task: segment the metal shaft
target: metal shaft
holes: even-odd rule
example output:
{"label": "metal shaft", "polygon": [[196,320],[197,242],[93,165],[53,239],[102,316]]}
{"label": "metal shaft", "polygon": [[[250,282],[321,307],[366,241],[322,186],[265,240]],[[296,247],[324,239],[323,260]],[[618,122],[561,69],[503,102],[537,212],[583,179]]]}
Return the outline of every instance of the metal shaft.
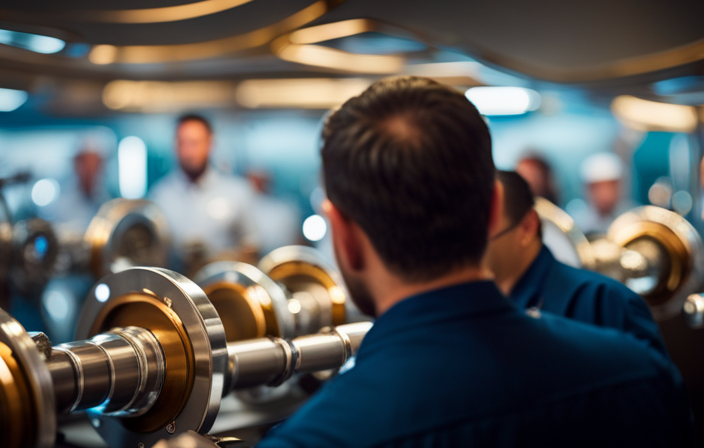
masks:
{"label": "metal shaft", "polygon": [[339,368],[355,355],[364,337],[372,325],[369,321],[351,324],[341,325],[319,334],[300,337],[291,341],[279,338],[263,338],[246,341],[228,343],[229,368],[228,376],[229,382],[225,389],[225,394],[234,389],[241,389],[261,385],[276,386],[289,378],[295,373],[304,373]]}
{"label": "metal shaft", "polygon": [[96,335],[89,340],[62,344],[53,348],[47,363],[54,385],[57,410],[63,413],[102,406],[104,414],[115,415],[139,415],[148,411],[157,399],[163,383],[165,371],[164,356],[159,343],[152,333],[145,329],[134,327],[112,329],[109,333]]}

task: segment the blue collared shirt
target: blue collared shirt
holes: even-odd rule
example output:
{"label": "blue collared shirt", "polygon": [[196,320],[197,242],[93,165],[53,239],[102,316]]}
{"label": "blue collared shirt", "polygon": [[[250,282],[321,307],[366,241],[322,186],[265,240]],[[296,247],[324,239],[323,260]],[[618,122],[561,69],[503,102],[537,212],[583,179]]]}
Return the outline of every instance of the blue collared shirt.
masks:
{"label": "blue collared shirt", "polygon": [[668,361],[642,342],[614,330],[603,329],[547,314],[533,319],[502,296],[492,282],[472,282],[420,294],[401,301],[380,317],[362,342],[354,367],[330,381],[286,422],[271,431],[258,447],[516,447],[520,446],[555,447],[683,447],[692,445],[692,423],[680,376]]}
{"label": "blue collared shirt", "polygon": [[618,281],[594,272],[568,266],[556,260],[548,248],[543,246],[538,256],[512,290],[509,297],[519,308],[526,309],[533,307],[583,322],[599,326],[613,328],[630,334],[646,342],[667,357],[667,351],[657,325],[654,321],[645,301],[637,294]]}

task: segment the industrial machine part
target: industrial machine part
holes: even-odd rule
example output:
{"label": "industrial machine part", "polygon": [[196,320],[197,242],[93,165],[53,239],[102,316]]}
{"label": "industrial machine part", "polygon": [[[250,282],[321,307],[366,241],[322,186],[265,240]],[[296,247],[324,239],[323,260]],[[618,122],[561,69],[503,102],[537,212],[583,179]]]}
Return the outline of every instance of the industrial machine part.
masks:
{"label": "industrial machine part", "polygon": [[29,296],[41,291],[50,279],[59,250],[59,243],[51,225],[46,221],[39,219],[31,219],[18,222],[13,225],[9,268],[8,273],[11,285],[22,295]]}
{"label": "industrial machine part", "polygon": [[553,253],[558,260],[566,264],[579,268],[594,269],[597,264],[590,244],[586,237],[576,225],[574,221],[567,213],[547,199],[536,197],[535,202],[535,209],[541,219],[542,226],[543,242]]}
{"label": "industrial machine part", "polygon": [[[23,446],[46,447],[51,446],[55,429],[55,412],[65,413],[86,409],[93,425],[111,447],[151,446],[159,440],[191,430],[207,433],[218,410],[221,396],[233,389],[279,384],[295,373],[339,368],[354,355],[371,323],[350,324],[324,330],[321,334],[294,339],[268,338],[226,343],[224,328],[217,312],[204,293],[195,283],[174,272],[157,268],[133,268],[103,278],[91,291],[80,319],[77,334],[81,340],[53,347],[42,334],[34,335],[34,340],[6,313],[0,311],[0,437],[7,448]],[[37,435],[30,445],[26,438],[28,433]]]}
{"label": "industrial machine part", "polygon": [[194,279],[220,311],[229,341],[237,341],[265,336],[290,337],[312,333],[323,327],[344,324],[347,317],[347,296],[338,273],[327,262],[319,252],[311,248],[300,246],[286,246],[273,251],[262,259],[258,269],[245,263],[231,262],[216,262],[206,266],[195,275]]}
{"label": "industrial machine part", "polygon": [[622,265],[633,265],[634,271],[639,273],[637,277],[627,278],[624,282],[638,293],[647,301],[656,320],[665,320],[680,313],[687,297],[694,293],[702,291],[704,270],[704,246],[698,233],[684,217],[665,209],[653,206],[643,206],[628,212],[617,218],[608,229],[607,238],[622,248],[639,254],[641,257],[622,258]]}
{"label": "industrial machine part", "polygon": [[[664,321],[680,313],[687,297],[704,289],[704,246],[698,233],[685,218],[671,211],[655,206],[638,207],[618,217],[611,225],[605,237],[589,242],[566,213],[547,201],[538,198],[535,207],[542,219],[544,233],[547,224],[558,231],[545,236],[545,243],[561,261],[577,256],[582,267],[600,272],[624,283],[646,300],[655,320]],[[700,308],[694,296],[685,310],[688,315]]]}
{"label": "industrial machine part", "polygon": [[202,435],[192,431],[187,432],[169,440],[163,440],[154,445],[154,448],[226,448],[235,447],[243,441],[232,437],[214,437],[206,434]]}
{"label": "industrial machine part", "polygon": [[133,200],[117,198],[105,203],[91,221],[84,235],[75,235],[67,234],[61,235],[61,244],[64,258],[61,262],[63,271],[81,273],[90,271],[96,279],[132,266],[146,266],[165,267],[168,260],[169,240],[169,231],[165,216],[156,204],[145,200]]}

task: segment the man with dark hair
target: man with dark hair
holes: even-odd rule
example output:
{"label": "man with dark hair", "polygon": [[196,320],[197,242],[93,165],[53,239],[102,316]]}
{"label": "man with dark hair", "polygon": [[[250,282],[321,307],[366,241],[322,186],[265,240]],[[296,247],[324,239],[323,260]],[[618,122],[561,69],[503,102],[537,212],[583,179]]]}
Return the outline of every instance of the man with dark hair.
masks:
{"label": "man with dark hair", "polygon": [[173,172],[153,186],[148,196],[163,209],[170,227],[174,244],[186,270],[193,270],[199,266],[189,266],[194,259],[208,259],[224,252],[232,252],[234,256],[248,260],[255,254],[257,245],[254,224],[250,215],[254,193],[246,181],[218,171],[209,165],[213,139],[212,127],[208,120],[199,115],[189,114],[178,118],[176,133],[176,153],[180,170]]}
{"label": "man with dark hair", "polygon": [[382,80],[349,101],[329,117],[323,133],[323,175],[329,199],[323,204],[330,221],[336,257],[353,300],[361,309],[378,319],[361,344],[354,366],[332,379],[297,413],[262,440],[260,447],[502,447],[525,446],[558,447],[689,446],[691,441],[691,424],[681,379],[666,360],[635,339],[615,331],[601,329],[551,315],[531,318],[503,297],[480,263],[489,237],[498,232],[503,201],[502,186],[496,182],[488,128],[473,105],[461,93],[426,78],[405,77]]}
{"label": "man with dark hair", "polygon": [[540,219],[533,208],[534,198],[527,182],[517,172],[499,171],[497,176],[504,189],[504,211],[501,221],[501,231],[490,240],[485,260],[500,290],[520,308],[542,310],[590,324],[612,328],[631,334],[645,341],[667,357],[667,351],[658,329],[645,302],[641,297],[618,281],[597,273],[568,266],[556,260],[549,249],[542,242]]}

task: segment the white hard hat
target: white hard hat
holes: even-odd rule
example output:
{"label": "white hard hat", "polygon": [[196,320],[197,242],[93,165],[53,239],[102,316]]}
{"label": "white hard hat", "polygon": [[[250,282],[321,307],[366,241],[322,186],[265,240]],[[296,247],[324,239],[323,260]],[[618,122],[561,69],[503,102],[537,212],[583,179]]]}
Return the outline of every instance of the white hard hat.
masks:
{"label": "white hard hat", "polygon": [[582,180],[585,184],[589,184],[606,181],[620,180],[623,173],[623,165],[619,157],[612,153],[601,152],[587,157],[582,163],[580,167],[580,172]]}

